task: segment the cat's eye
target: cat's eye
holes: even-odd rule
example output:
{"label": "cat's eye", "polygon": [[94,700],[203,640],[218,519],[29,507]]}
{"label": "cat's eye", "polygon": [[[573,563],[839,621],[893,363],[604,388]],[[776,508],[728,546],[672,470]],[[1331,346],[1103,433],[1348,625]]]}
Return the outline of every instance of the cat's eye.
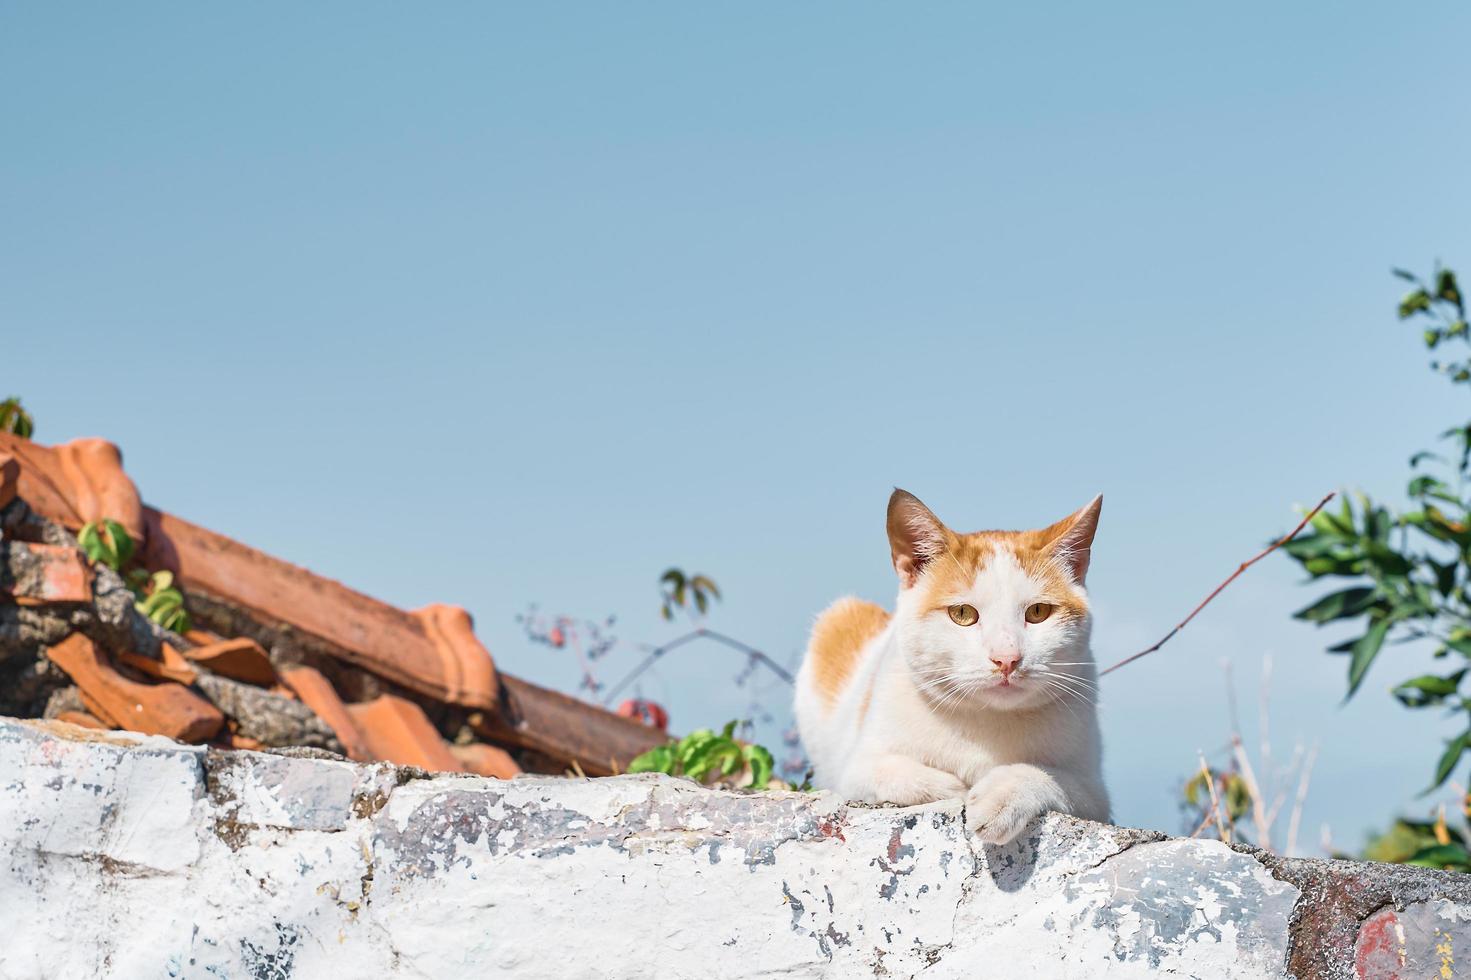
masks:
{"label": "cat's eye", "polygon": [[1031,605],[1025,610],[1025,619],[1028,624],[1037,624],[1046,620],[1051,614],[1054,608],[1051,604],[1039,602]]}
{"label": "cat's eye", "polygon": [[969,626],[975,624],[978,620],[978,612],[971,604],[954,604],[947,609],[953,622],[961,626]]}

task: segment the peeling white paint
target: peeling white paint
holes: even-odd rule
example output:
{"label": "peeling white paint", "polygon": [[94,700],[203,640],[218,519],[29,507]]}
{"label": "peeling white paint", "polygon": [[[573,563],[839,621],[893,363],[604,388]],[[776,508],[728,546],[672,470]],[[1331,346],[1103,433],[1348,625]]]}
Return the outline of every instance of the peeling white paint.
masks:
{"label": "peeling white paint", "polygon": [[[0,905],[8,914],[0,977],[410,977],[681,978],[909,976],[984,977],[1283,976],[1297,889],[1254,858],[1214,842],[1171,840],[1052,815],[1008,848],[980,847],[965,833],[959,803],[907,809],[850,807],[829,795],[723,793],[657,775],[585,781],[527,776],[508,782],[461,776],[418,778],[390,767],[252,753],[212,753],[160,739],[96,737],[66,726],[0,721]],[[1435,906],[1436,927],[1471,921],[1466,905]]]}

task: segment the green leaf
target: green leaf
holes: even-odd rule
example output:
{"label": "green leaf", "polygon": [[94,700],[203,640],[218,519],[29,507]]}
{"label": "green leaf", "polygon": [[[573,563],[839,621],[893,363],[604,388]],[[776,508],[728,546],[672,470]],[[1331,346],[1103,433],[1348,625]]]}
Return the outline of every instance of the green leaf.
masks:
{"label": "green leaf", "polygon": [[1454,272],[1448,269],[1442,269],[1437,273],[1436,282],[1436,298],[1460,307],[1462,299]]}
{"label": "green leaf", "polygon": [[657,772],[672,774],[674,770],[674,746],[665,744],[653,748],[643,753],[631,760],[626,771],[630,773],[651,772]]}
{"label": "green leaf", "polygon": [[1348,676],[1349,689],[1345,699],[1351,698],[1359,687],[1370,665],[1382,646],[1392,623],[1388,616],[1371,621],[1367,631],[1353,644]]}
{"label": "green leaf", "polygon": [[1411,283],[1418,283],[1418,277],[1406,270],[1394,267],[1391,271],[1394,276]]}
{"label": "green leaf", "polygon": [[772,777],[775,767],[774,759],[770,751],[763,746],[752,744],[744,747],[743,753],[745,762],[751,768],[751,780],[749,785],[758,788],[764,788]]}
{"label": "green leaf", "polygon": [[714,598],[718,600],[722,598],[721,592],[714,581],[708,577],[701,574],[694,577],[691,584],[697,589],[705,592]]}
{"label": "green leaf", "polygon": [[1467,667],[1446,676],[1423,675],[1404,682],[1393,689],[1391,693],[1407,707],[1424,707],[1443,703],[1446,698],[1457,693],[1461,681],[1467,672]]}
{"label": "green leaf", "polygon": [[1372,605],[1375,597],[1375,589],[1371,587],[1355,587],[1326,595],[1317,601],[1293,614],[1294,618],[1321,624],[1339,619],[1348,618],[1362,614]]}
{"label": "green leaf", "polygon": [[1424,867],[1457,870],[1465,870],[1471,866],[1471,855],[1466,848],[1458,844],[1438,844],[1422,849],[1402,863]]}
{"label": "green leaf", "polygon": [[1405,319],[1419,312],[1428,311],[1431,305],[1431,298],[1425,289],[1421,288],[1413,291],[1405,296],[1401,301],[1398,308],[1399,319]]}
{"label": "green leaf", "polygon": [[1424,792],[1430,792],[1442,785],[1449,777],[1454,770],[1462,755],[1471,745],[1471,731],[1463,733],[1448,744],[1447,748],[1438,762],[1433,785]]}
{"label": "green leaf", "polygon": [[5,431],[24,439],[32,438],[34,431],[34,421],[32,416],[23,406],[19,398],[12,396],[0,402],[0,431]]}

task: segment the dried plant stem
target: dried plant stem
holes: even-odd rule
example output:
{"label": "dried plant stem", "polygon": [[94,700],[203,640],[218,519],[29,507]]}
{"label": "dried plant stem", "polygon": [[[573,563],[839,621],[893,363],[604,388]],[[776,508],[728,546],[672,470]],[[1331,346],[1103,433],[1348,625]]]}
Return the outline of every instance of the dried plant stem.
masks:
{"label": "dried plant stem", "polygon": [[1270,821],[1266,814],[1264,801],[1247,753],[1239,735],[1233,733],[1233,752],[1243,781],[1252,805],[1253,824],[1256,831],[1256,846],[1268,851],[1272,850],[1270,839]]}
{"label": "dried plant stem", "polygon": [[1295,852],[1301,817],[1308,790],[1311,774],[1318,751],[1316,742],[1306,755],[1299,777],[1297,790],[1288,825],[1285,855],[1290,856]]}
{"label": "dried plant stem", "polygon": [[1150,647],[1124,659],[1102,671],[1099,676],[1104,676],[1159,649],[1179,632],[1222,591],[1251,566],[1294,538],[1324,506],[1330,502],[1336,494],[1330,492],[1312,509],[1292,531],[1241,565],[1208,595],[1179,623],[1162,638]]}
{"label": "dried plant stem", "polygon": [[1212,802],[1212,813],[1215,817],[1219,838],[1224,842],[1230,843],[1231,837],[1222,818],[1221,802],[1216,789],[1214,776],[1210,771],[1202,751],[1199,755],[1202,774],[1205,778]]}

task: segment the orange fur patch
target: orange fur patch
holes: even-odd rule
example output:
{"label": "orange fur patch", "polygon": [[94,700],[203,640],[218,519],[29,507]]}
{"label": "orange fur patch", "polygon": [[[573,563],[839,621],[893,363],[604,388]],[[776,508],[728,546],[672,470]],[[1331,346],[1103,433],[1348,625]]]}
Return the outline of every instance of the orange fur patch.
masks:
{"label": "orange fur patch", "polygon": [[814,626],[809,646],[809,656],[817,689],[826,705],[832,706],[845,686],[857,665],[864,644],[883,631],[891,615],[876,604],[851,597],[846,597],[837,601],[820,615]]}

